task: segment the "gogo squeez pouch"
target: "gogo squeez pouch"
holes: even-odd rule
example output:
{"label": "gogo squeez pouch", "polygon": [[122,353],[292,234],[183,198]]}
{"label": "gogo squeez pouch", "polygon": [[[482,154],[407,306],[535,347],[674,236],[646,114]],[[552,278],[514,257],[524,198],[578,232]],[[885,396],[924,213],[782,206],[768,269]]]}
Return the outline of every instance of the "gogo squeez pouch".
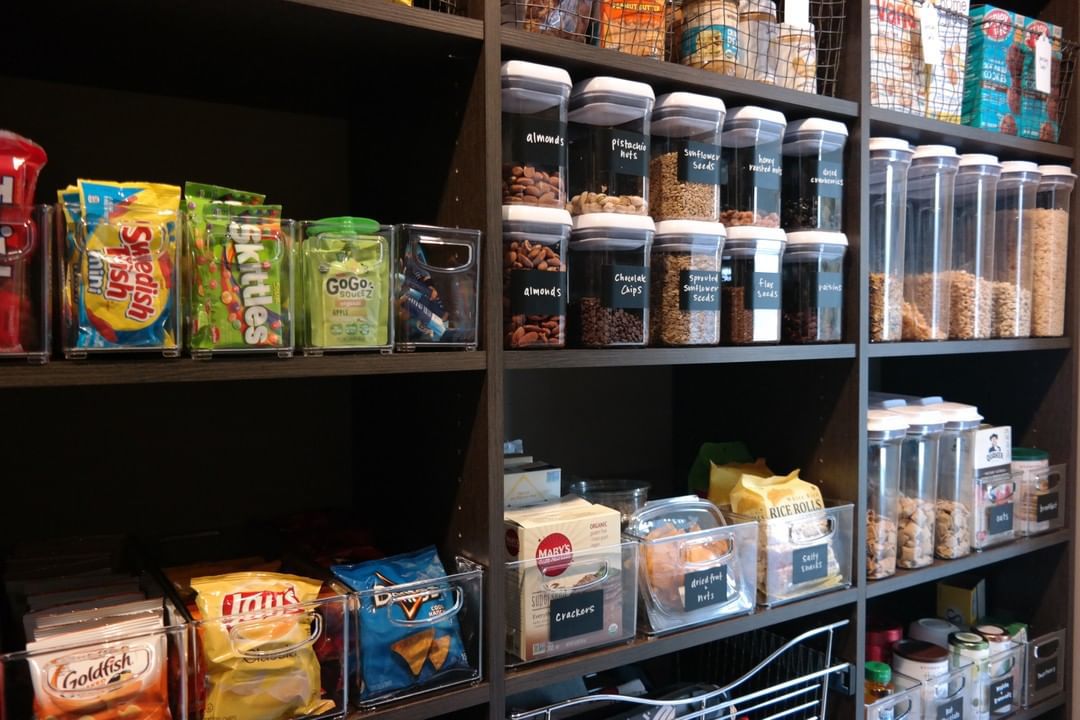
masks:
{"label": "gogo squeez pouch", "polygon": [[[361,653],[362,697],[366,699],[394,693],[418,684],[423,684],[452,670],[469,668],[456,615],[450,611],[456,606],[455,591],[449,584],[437,582],[447,576],[433,546],[416,552],[357,564],[331,566],[331,572],[355,591],[361,592],[359,613]],[[399,586],[420,581],[433,581],[430,587],[416,586],[395,590]]]}

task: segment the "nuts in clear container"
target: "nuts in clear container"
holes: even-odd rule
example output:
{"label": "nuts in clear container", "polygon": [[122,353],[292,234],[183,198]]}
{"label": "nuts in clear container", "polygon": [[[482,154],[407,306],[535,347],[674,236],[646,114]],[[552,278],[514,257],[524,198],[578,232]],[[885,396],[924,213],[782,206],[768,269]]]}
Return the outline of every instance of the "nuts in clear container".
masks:
{"label": "nuts in clear container", "polygon": [[896,522],[889,518],[877,514],[874,510],[869,510],[867,518],[867,578],[874,579],[888,577],[896,573],[897,551],[898,530]]}
{"label": "nuts in clear container", "polygon": [[504,246],[503,307],[505,346],[510,349],[527,348],[556,348],[565,346],[566,313],[568,294],[566,259],[571,220],[569,213],[561,209],[520,206],[503,206],[503,238]]}
{"label": "nuts in clear container", "polygon": [[571,85],[570,74],[559,68],[515,60],[503,63],[501,70],[502,136],[503,175],[502,180],[502,203],[563,208],[566,202],[567,134],[568,101]]}
{"label": "nuts in clear container", "polygon": [[787,122],[785,116],[778,112],[755,106],[732,108],[725,117],[721,144],[726,174],[722,188],[720,221],[728,227],[739,225],[754,225],[768,227],[780,227],[782,160],[782,143]]}

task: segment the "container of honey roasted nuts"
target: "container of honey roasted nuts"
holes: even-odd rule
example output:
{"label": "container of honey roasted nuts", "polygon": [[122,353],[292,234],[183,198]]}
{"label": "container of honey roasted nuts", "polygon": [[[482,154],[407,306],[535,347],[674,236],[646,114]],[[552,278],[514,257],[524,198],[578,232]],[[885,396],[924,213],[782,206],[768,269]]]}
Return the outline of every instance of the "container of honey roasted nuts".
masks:
{"label": "container of honey roasted nuts", "polygon": [[566,312],[568,298],[567,245],[571,228],[571,217],[567,210],[523,205],[504,205],[502,209],[504,255],[503,308],[505,347],[509,349],[530,348],[565,348]]}
{"label": "container of honey roasted nuts", "polygon": [[782,147],[787,121],[782,113],[755,106],[732,108],[725,117],[721,146],[726,177],[722,177],[721,207],[720,220],[728,227],[740,225],[752,225],[775,228],[780,226],[782,161]]}
{"label": "container of honey roasted nuts", "polygon": [[502,204],[564,208],[566,201],[567,135],[567,117],[571,80],[567,71],[558,68],[516,60],[503,63],[501,73],[503,186]]}

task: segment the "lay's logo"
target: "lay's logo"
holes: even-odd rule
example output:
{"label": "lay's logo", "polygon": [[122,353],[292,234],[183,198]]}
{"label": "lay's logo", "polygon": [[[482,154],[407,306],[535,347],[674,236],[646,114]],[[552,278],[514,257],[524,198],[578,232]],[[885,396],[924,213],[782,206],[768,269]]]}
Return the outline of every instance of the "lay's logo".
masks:
{"label": "lay's logo", "polygon": [[271,591],[239,592],[229,594],[224,597],[222,605],[222,614],[226,616],[231,615],[244,615],[269,610],[277,609],[300,604],[294,586],[288,586],[284,591]]}

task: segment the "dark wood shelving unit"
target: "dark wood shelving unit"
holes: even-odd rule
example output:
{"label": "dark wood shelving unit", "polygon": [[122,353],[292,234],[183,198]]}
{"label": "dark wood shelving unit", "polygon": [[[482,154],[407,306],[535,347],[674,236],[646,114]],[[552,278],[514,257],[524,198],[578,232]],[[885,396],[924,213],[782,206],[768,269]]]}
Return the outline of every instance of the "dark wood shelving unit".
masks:
{"label": "dark wood shelving unit", "polygon": [[438,693],[422,695],[381,705],[371,709],[355,711],[348,714],[348,720],[421,720],[440,715],[448,714],[484,705],[490,697],[491,689],[487,682],[481,682],[470,685],[448,689]]}
{"label": "dark wood shelving unit", "polygon": [[571,368],[586,368],[754,363],[767,362],[790,362],[855,358],[855,344],[828,345],[701,348],[664,348],[507,352],[504,366],[509,370]]}
{"label": "dark wood shelving unit", "polygon": [[867,349],[868,357],[875,358],[905,357],[1013,352],[1026,352],[1064,350],[1071,348],[1071,339],[1067,337],[1057,338],[1022,338],[956,341],[924,342],[870,343]]}

